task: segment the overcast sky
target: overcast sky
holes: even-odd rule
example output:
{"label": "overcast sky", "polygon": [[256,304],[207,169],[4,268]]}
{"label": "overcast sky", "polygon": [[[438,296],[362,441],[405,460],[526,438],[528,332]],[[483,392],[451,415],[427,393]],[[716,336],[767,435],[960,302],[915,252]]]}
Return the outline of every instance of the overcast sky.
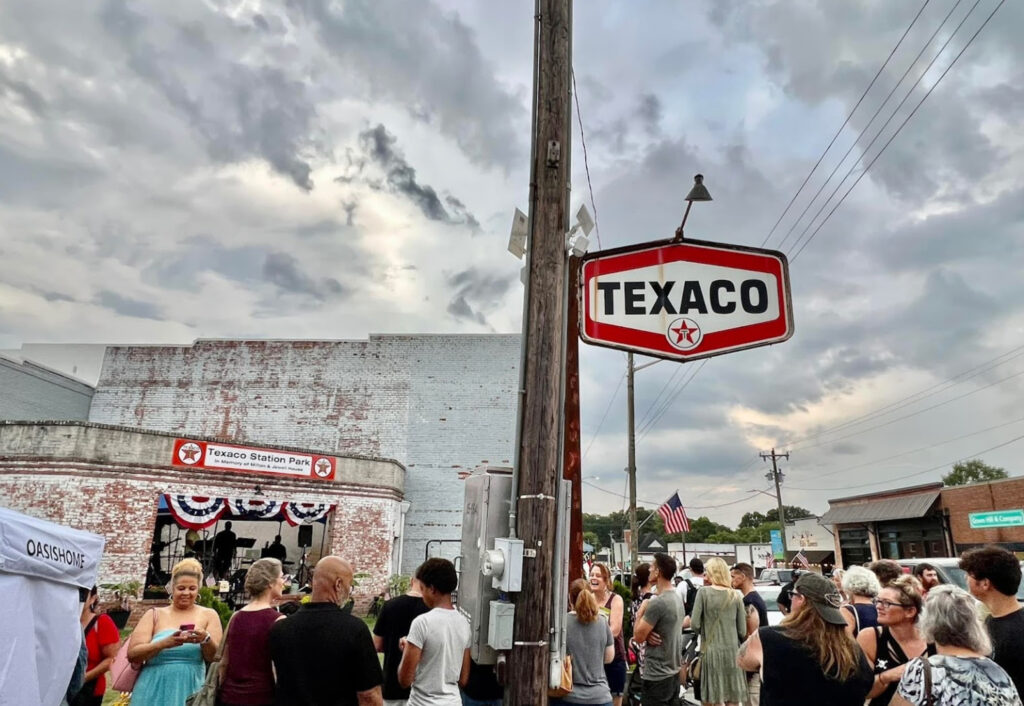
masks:
{"label": "overcast sky", "polygon": [[[755,245],[779,248],[790,255],[796,334],[786,343],[685,365],[664,362],[637,373],[638,497],[657,505],[676,489],[691,512],[733,525],[745,511],[771,508],[773,500],[747,491],[767,488],[759,450],[788,450],[784,500],[822,513],[832,498],[936,480],[957,459],[977,456],[1017,474],[1023,434],[1024,266],[1024,43],[1024,6],[1007,2],[940,81],[942,75],[999,0],[601,2],[589,0],[574,7],[574,63],[600,240],[604,248],[669,237],[679,221],[693,174],[702,172],[715,201],[695,204],[686,232],[691,237]],[[527,208],[533,2],[257,0],[172,2],[109,1],[0,4],[0,349],[31,342],[187,343],[199,337],[364,338],[370,333],[519,331],[522,300],[518,262],[505,249],[514,207]],[[585,511],[622,509],[626,461],[624,354],[584,346],[581,365]],[[771,229],[924,3],[920,16],[778,227]],[[572,210],[590,200],[578,125],[574,120]],[[932,93],[820,230],[818,226],[929,89]],[[851,146],[850,155],[799,222],[799,216]],[[948,39],[948,45],[915,89],[911,87]],[[877,118],[871,117],[912,65]]]}

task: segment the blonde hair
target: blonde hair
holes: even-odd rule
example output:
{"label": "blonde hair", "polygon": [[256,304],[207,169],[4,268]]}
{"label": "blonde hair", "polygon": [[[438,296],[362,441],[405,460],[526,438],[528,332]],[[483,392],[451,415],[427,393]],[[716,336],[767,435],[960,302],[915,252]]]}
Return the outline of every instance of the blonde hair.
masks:
{"label": "blonde hair", "polygon": [[714,557],[708,560],[704,566],[704,573],[706,578],[708,578],[713,585],[731,588],[731,578],[728,566],[722,558]]}
{"label": "blonde hair", "polygon": [[203,578],[203,573],[201,564],[195,558],[185,558],[180,561],[173,567],[171,575],[171,584],[174,585],[179,577],[184,576],[191,576],[197,579],[198,583],[202,586]]}
{"label": "blonde hair", "polygon": [[594,622],[599,614],[599,609],[596,599],[590,589],[587,581],[581,578],[572,582],[569,590],[570,600],[580,623],[587,624]]}
{"label": "blonde hair", "polygon": [[805,601],[804,605],[796,612],[786,616],[780,626],[787,636],[804,645],[819,664],[826,676],[841,682],[848,680],[857,672],[861,651],[857,642],[846,633],[846,627],[825,622],[814,607]]}

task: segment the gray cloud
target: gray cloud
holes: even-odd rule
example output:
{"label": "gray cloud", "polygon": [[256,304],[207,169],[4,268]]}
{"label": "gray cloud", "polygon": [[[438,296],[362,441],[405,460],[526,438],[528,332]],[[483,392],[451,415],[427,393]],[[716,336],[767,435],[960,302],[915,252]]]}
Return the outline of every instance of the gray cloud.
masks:
{"label": "gray cloud", "polygon": [[445,201],[452,210],[450,214],[433,187],[417,182],[416,171],[396,148],[397,138],[388,132],[383,124],[379,124],[375,127],[361,132],[359,136],[360,146],[370,159],[384,169],[387,186],[394,192],[406,197],[419,208],[428,219],[441,222],[465,224],[475,231],[480,229],[479,223],[460,200],[452,196],[446,196]]}
{"label": "gray cloud", "polygon": [[101,306],[109,308],[124,316],[149,319],[163,320],[161,307],[152,303],[130,298],[109,290],[101,290],[96,297],[96,302]]}
{"label": "gray cloud", "polygon": [[344,297],[349,293],[335,278],[325,278],[315,279],[302,269],[298,260],[294,257],[286,253],[276,252],[267,255],[263,267],[263,275],[267,280],[285,292],[309,296],[320,301]]}
{"label": "gray cloud", "polygon": [[448,283],[455,291],[446,309],[448,313],[457,319],[469,320],[492,328],[484,313],[490,311],[502,302],[515,278],[510,276],[499,276],[492,272],[485,272],[473,267],[448,276]]}

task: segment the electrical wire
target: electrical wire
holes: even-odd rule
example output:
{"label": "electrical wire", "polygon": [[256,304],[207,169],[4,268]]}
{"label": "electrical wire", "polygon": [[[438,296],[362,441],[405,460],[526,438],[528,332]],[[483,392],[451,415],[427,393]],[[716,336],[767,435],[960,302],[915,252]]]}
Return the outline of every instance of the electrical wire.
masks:
{"label": "electrical wire", "polygon": [[875,156],[818,226],[789,259],[792,264],[844,201],[849,194],[866,174],[918,110],[974,41],[980,33],[1003,5],[1005,0],[1000,1],[951,62],[886,142]]}
{"label": "electrical wire", "polygon": [[933,449],[945,445],[1014,424],[1024,421],[1024,416],[1019,418],[983,429],[966,434],[934,444],[876,459],[842,469],[821,473],[816,472],[812,475],[815,479],[845,473],[865,467],[874,465],[894,459]]}
{"label": "electrical wire", "polygon": [[[882,416],[948,390],[976,376],[1024,355],[1024,346],[1019,346],[933,385],[900,399],[854,418],[824,429],[812,434],[793,440],[788,440],[784,446],[791,446],[822,437],[826,435]],[[995,362],[1001,358],[1007,358],[1000,362]]]}
{"label": "electrical wire", "polygon": [[924,470],[863,484],[842,487],[824,488],[811,488],[789,487],[790,490],[813,491],[823,491],[846,490],[891,483],[893,481],[903,480],[950,467],[954,464],[959,463],[972,458],[976,458],[984,454],[1004,447],[1024,439],[1024,435],[1020,435],[1000,444],[965,456],[946,463],[939,464]]}
{"label": "electrical wire", "polygon": [[585,170],[592,209],[596,239],[599,250],[603,249],[601,244],[600,233],[598,222],[598,215],[596,207],[589,168],[587,150],[584,131],[581,114],[578,94],[575,77],[574,68],[571,68],[571,75],[572,84],[580,133],[581,142],[584,159]]}
{"label": "electrical wire", "polygon": [[586,459],[588,453],[595,442],[612,407],[617,396],[619,390],[625,377],[624,373],[619,379],[618,383],[594,433],[589,442],[581,458],[581,462]]}
{"label": "electrical wire", "polygon": [[[724,503],[712,505],[694,506],[684,506],[684,508],[689,510],[708,509],[712,509],[734,505],[754,499],[756,495]],[[623,498],[628,500],[628,495],[623,495],[596,485],[583,479],[582,483],[604,493],[617,497]],[[657,508],[664,504],[664,502],[657,502],[638,498],[636,502],[651,505]]]}
{"label": "electrical wire", "polygon": [[931,0],[925,0],[910,24],[907,28],[867,87],[861,95],[857,102],[820,156],[775,223],[760,245],[764,247],[800,194],[822,161],[867,95],[895,54]]}
{"label": "electrical wire", "polygon": [[[942,29],[963,0],[957,0],[930,37],[924,44],[921,49],[892,88],[856,138],[812,197],[777,247],[781,249],[820,195],[845,162],[860,140],[867,132],[889,101]],[[917,80],[911,87],[908,95],[927,73],[933,63],[942,53],[959,28],[959,25],[945,42],[936,56]],[[906,95],[875,136],[864,152],[868,150],[906,100]],[[831,194],[797,238],[798,243],[800,238],[812,224],[831,197]],[[968,12],[961,21],[961,26],[977,6],[980,0],[976,0],[975,4]],[[841,184],[853,169],[851,169],[840,183]]]}
{"label": "electrical wire", "polygon": [[693,372],[670,397],[667,398],[657,414],[650,420],[646,426],[638,432],[638,441],[643,439],[665,414],[674,402],[707,363],[711,359],[703,359]]}
{"label": "electrical wire", "polygon": [[650,417],[652,411],[661,400],[663,396],[671,386],[676,376],[686,368],[683,364],[677,364],[672,374],[662,387],[655,399],[648,407],[637,424],[637,428],[642,428]]}
{"label": "electrical wire", "polygon": [[982,391],[1017,377],[1024,375],[1024,369],[1006,377],[957,396],[903,416],[895,418],[887,422],[860,430],[847,435],[802,446],[792,448],[793,451],[808,449],[850,438],[871,431],[875,430],[951,403]]}

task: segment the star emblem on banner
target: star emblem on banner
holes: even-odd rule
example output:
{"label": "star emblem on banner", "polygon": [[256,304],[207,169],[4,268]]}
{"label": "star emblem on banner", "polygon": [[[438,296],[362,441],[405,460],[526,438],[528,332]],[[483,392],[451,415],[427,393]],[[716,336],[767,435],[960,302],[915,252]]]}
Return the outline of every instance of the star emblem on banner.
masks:
{"label": "star emblem on banner", "polygon": [[674,347],[681,350],[689,350],[698,346],[703,336],[700,328],[694,320],[685,317],[681,317],[673,320],[669,325],[666,332],[666,336],[670,344]]}
{"label": "star emblem on banner", "polygon": [[331,474],[331,462],[326,459],[321,458],[314,466],[314,470],[317,476],[326,478]]}
{"label": "star emblem on banner", "polygon": [[202,451],[200,447],[195,443],[189,442],[181,447],[178,454],[180,459],[183,463],[191,465],[198,462]]}

